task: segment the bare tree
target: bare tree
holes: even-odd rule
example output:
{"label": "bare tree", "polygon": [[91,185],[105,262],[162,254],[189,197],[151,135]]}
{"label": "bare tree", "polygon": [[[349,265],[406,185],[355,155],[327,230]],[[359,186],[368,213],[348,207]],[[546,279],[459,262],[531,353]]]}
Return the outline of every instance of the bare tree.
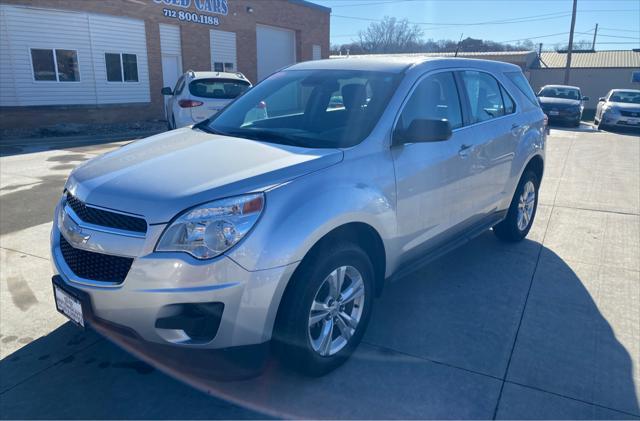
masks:
{"label": "bare tree", "polygon": [[407,19],[398,20],[394,17],[385,16],[383,20],[379,22],[374,22],[369,25],[367,29],[359,32],[359,42],[362,49],[368,53],[399,53],[416,51],[420,49],[423,32],[419,26],[410,24]]}
{"label": "bare tree", "polygon": [[[583,40],[575,41],[572,48],[575,51],[591,50],[592,46],[592,41],[585,39],[581,39]],[[561,52],[566,52],[568,48],[568,44],[562,44],[559,43],[555,44],[555,50]]]}

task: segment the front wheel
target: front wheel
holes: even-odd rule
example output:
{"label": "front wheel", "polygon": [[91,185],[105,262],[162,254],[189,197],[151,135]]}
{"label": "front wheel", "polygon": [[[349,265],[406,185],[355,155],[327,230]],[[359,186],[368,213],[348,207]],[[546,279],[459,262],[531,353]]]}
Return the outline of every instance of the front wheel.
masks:
{"label": "front wheel", "polygon": [[526,171],[523,175],[518,185],[505,219],[493,228],[495,235],[502,240],[514,242],[524,239],[530,230],[536,214],[538,201],[539,181],[537,175],[532,171]]}
{"label": "front wheel", "polygon": [[350,243],[338,243],[318,250],[296,273],[282,301],[275,332],[277,350],[283,362],[304,374],[318,376],[326,374],[346,361],[360,342],[369,320],[373,301],[373,290],[374,270],[368,255],[359,247]]}

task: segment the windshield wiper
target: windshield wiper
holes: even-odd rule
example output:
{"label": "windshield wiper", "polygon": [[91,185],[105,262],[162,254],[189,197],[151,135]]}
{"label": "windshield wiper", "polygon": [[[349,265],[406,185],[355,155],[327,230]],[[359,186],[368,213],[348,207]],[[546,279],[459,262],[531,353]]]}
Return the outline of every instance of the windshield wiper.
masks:
{"label": "windshield wiper", "polygon": [[243,130],[238,130],[230,131],[228,135],[259,141],[283,144],[294,146],[312,147],[301,138],[294,136],[289,136],[275,131],[267,130],[262,130],[247,129]]}
{"label": "windshield wiper", "polygon": [[228,134],[214,129],[209,126],[210,125],[204,124],[206,120],[204,121],[193,126],[193,127],[208,133],[213,134],[228,136]]}

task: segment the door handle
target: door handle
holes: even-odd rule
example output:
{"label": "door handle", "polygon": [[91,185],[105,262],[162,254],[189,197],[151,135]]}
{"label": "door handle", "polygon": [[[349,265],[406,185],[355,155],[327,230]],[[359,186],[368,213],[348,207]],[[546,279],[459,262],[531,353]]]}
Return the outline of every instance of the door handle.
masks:
{"label": "door handle", "polygon": [[458,153],[461,157],[465,157],[469,155],[468,154],[471,147],[472,149],[472,145],[466,144],[462,144],[459,149]]}

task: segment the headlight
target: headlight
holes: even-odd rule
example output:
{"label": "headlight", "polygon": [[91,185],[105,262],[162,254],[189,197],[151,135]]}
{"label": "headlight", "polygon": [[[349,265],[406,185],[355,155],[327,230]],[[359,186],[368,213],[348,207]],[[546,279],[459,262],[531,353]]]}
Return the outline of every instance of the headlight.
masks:
{"label": "headlight", "polygon": [[218,256],[238,243],[251,229],[257,221],[264,207],[264,197],[263,193],[258,193],[224,199],[203,204],[186,211],[173,221],[163,234],[156,247],[156,251],[164,252],[175,251],[186,252],[199,259],[208,259]]}
{"label": "headlight", "polygon": [[607,106],[604,111],[608,113],[615,114],[619,114],[619,110],[617,107],[613,106]]}

